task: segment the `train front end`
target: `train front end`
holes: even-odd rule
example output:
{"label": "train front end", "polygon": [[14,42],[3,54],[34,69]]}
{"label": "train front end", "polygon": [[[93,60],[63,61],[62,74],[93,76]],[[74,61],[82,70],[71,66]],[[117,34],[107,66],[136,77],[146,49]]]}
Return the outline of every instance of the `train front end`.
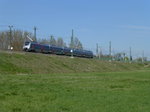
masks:
{"label": "train front end", "polygon": [[30,50],[31,42],[25,42],[23,48],[24,51],[29,51]]}

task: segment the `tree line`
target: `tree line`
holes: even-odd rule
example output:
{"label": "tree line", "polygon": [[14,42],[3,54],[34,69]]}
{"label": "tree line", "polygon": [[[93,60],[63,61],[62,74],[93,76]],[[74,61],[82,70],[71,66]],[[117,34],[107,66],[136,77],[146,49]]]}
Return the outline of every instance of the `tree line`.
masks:
{"label": "tree line", "polygon": [[32,37],[32,40],[41,44],[46,44],[54,46],[62,47],[66,47],[78,49],[83,49],[82,43],[80,41],[77,37],[71,37],[69,45],[66,44],[66,41],[65,43],[62,37],[60,37],[56,38],[52,35],[47,38],[36,38],[31,32],[18,30],[12,30],[14,31],[9,32],[11,31],[1,31],[0,34],[0,50],[7,50],[11,48],[12,46],[14,51],[21,51],[25,41],[30,41],[27,37],[28,35],[31,39]]}

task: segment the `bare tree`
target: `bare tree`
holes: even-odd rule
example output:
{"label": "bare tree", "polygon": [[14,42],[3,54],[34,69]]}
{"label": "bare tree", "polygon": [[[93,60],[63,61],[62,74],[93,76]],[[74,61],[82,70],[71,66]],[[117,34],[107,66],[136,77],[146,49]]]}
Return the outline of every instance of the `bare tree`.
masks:
{"label": "bare tree", "polygon": [[82,44],[76,36],[74,39],[74,48],[79,49],[83,49]]}
{"label": "bare tree", "polygon": [[64,41],[63,42],[63,38],[59,37],[57,40],[57,46],[60,47],[66,47],[66,45]]}
{"label": "bare tree", "polygon": [[54,37],[54,36],[51,35],[50,38],[50,45],[56,46],[56,41]]}
{"label": "bare tree", "polygon": [[2,31],[4,32],[0,32],[0,45],[1,43],[0,48],[1,50],[5,50],[9,48],[8,47],[10,43],[9,32],[7,31]]}
{"label": "bare tree", "polygon": [[11,47],[13,47],[13,50],[17,51],[21,51],[23,46],[23,44],[26,40],[27,41],[26,35],[27,37],[27,35],[31,37],[32,37],[32,34],[31,33],[26,31],[27,32],[24,32],[20,30],[13,30],[11,33],[11,39],[10,37],[10,33],[11,32],[7,31],[0,32],[0,49],[3,50],[7,50],[8,48],[9,46],[10,48],[10,40],[11,42]]}
{"label": "bare tree", "polygon": [[73,38],[74,37],[71,37],[71,41],[69,45],[70,48],[80,49],[84,49],[83,48],[82,44],[77,37]]}
{"label": "bare tree", "polygon": [[13,49],[17,51],[23,50],[22,49],[24,41],[24,38],[23,31],[17,30],[13,32],[12,45]]}

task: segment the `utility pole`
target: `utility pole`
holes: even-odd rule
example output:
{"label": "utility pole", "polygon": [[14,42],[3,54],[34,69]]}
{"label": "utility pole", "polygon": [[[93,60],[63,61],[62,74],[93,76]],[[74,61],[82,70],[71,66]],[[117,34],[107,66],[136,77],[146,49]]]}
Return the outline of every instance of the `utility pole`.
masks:
{"label": "utility pole", "polygon": [[10,38],[9,42],[10,40],[8,48],[9,49],[13,48],[12,47],[12,30],[13,26],[11,25],[7,26],[9,27],[10,35],[9,39]]}
{"label": "utility pole", "polygon": [[72,38],[74,38],[74,30],[72,28]]}
{"label": "utility pole", "polygon": [[71,41],[70,45],[71,51],[70,49],[71,57],[72,59],[74,54],[73,54],[74,42],[74,30],[72,29]]}
{"label": "utility pole", "polygon": [[109,55],[111,61],[111,40],[109,43]]}
{"label": "utility pole", "polygon": [[74,30],[72,29],[71,41],[70,46],[72,48],[74,48]]}
{"label": "utility pole", "polygon": [[112,51],[113,59],[111,60],[115,60],[116,58],[115,53],[115,49],[113,47]]}
{"label": "utility pole", "polygon": [[130,46],[130,53],[129,51],[130,57],[130,61],[132,61],[132,48]]}
{"label": "utility pole", "polygon": [[144,62],[144,51],[143,49],[142,56],[142,62]]}
{"label": "utility pole", "polygon": [[99,53],[99,49],[98,51],[99,47],[97,42],[96,47],[96,54],[98,58]]}
{"label": "utility pole", "polygon": [[35,41],[37,41],[36,36],[37,27],[34,26],[34,35]]}
{"label": "utility pole", "polygon": [[111,58],[111,40],[109,43],[109,55]]}
{"label": "utility pole", "polygon": [[99,45],[99,58],[101,58],[102,54],[102,49]]}

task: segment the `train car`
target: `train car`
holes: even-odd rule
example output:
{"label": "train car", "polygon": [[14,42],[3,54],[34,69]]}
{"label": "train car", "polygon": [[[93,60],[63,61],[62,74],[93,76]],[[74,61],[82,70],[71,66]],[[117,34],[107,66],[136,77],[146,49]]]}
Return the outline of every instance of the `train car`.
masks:
{"label": "train car", "polygon": [[84,50],[74,49],[73,51],[73,55],[79,57],[93,58],[93,52],[92,51]]}
{"label": "train car", "polygon": [[85,57],[88,58],[93,58],[93,53],[94,52],[90,51],[85,50]]}
{"label": "train car", "polygon": [[83,50],[75,49],[73,51],[73,56],[82,57],[83,52],[81,51]]}
{"label": "train car", "polygon": [[49,47],[49,45],[44,45],[34,42],[25,42],[24,47],[23,45],[23,50],[26,51],[31,52],[35,52],[48,53],[50,52]]}
{"label": "train car", "polygon": [[63,55],[64,53],[63,52],[63,48],[61,47],[54,46],[50,46],[49,51],[50,49],[50,53],[59,55]]}
{"label": "train car", "polygon": [[41,45],[41,52],[44,53],[50,53],[50,46],[48,45]]}
{"label": "train car", "polygon": [[76,57],[82,57],[89,58],[93,58],[93,52],[91,51],[85,50],[73,49],[65,47],[60,47],[47,45],[41,44],[34,42],[25,42],[24,47],[23,45],[23,50],[25,51],[32,52],[47,53],[49,53],[59,55],[63,55],[70,56],[72,55]]}
{"label": "train car", "polygon": [[63,50],[64,55],[69,56],[71,56],[71,50],[74,51],[70,48],[64,47]]}
{"label": "train car", "polygon": [[30,42],[25,42],[23,46],[23,51],[29,51],[30,46]]}

